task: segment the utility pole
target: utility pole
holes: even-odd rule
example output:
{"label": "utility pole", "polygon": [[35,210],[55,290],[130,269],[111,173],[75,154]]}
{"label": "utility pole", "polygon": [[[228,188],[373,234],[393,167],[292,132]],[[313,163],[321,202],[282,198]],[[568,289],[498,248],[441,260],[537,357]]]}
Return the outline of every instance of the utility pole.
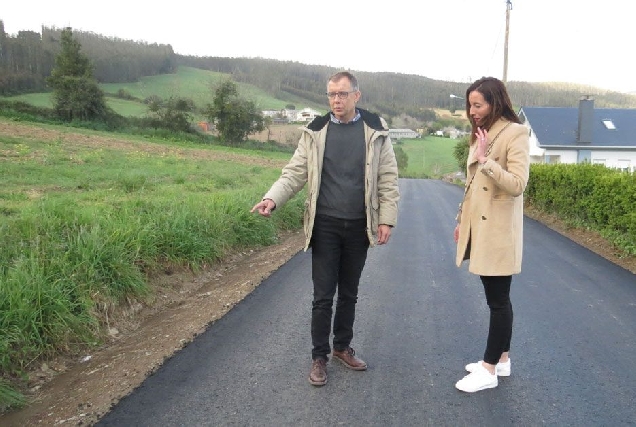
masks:
{"label": "utility pole", "polygon": [[508,56],[508,44],[509,32],[510,10],[512,9],[512,5],[511,0],[506,0],[506,25],[505,32],[504,53],[504,57],[503,80],[502,78],[504,84],[508,83],[507,82]]}

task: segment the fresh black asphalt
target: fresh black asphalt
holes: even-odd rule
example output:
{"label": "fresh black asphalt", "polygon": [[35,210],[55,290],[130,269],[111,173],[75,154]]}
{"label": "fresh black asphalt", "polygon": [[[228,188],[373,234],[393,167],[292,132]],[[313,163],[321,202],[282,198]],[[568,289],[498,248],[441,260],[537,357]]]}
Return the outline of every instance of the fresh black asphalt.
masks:
{"label": "fresh black asphalt", "polygon": [[399,222],[388,245],[371,249],[361,282],[353,348],[370,365],[367,372],[350,371],[335,361],[328,362],[328,385],[317,388],[307,382],[310,359],[311,254],[299,252],[226,315],[171,359],[100,420],[99,426],[561,426],[621,426],[636,425],[636,276],[533,220],[525,218],[523,272],[513,278],[512,293],[515,321],[511,354],[513,376],[499,379],[499,387],[474,394],[459,393],[453,386],[464,374],[464,365],[482,358],[488,325],[488,313],[479,278],[455,266],[454,219],[463,189],[441,181],[400,179],[401,199]]}

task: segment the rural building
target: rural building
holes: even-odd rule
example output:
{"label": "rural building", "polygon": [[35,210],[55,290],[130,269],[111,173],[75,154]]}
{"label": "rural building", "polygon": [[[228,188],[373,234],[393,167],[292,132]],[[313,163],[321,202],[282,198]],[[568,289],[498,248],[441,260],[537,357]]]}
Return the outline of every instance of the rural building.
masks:
{"label": "rural building", "polygon": [[262,113],[264,117],[271,117],[272,123],[277,124],[284,124],[289,123],[290,119],[288,113],[289,110],[285,109],[279,110],[263,110]]}
{"label": "rural building", "polygon": [[578,163],[587,162],[632,172],[636,171],[636,109],[594,109],[594,99],[587,97],[580,100],[578,108],[542,107],[522,107],[518,115],[529,129],[531,161],[535,163]]}
{"label": "rural building", "polygon": [[208,122],[202,121],[197,123],[199,124],[198,125],[201,130],[205,132],[210,132],[214,130],[215,130],[215,128],[214,124]]}
{"label": "rural building", "polygon": [[419,138],[419,134],[413,130],[409,129],[389,129],[389,137],[394,140],[406,138],[405,139]]}
{"label": "rural building", "polygon": [[285,111],[284,109],[282,110],[262,110],[262,113],[264,117],[268,117],[275,118],[284,117],[284,113]]}
{"label": "rural building", "polygon": [[309,123],[315,118],[321,115],[321,113],[317,111],[310,108],[304,108],[296,113],[294,121],[298,122]]}
{"label": "rural building", "polygon": [[301,110],[284,109],[278,110],[263,110],[262,112],[263,116],[271,117],[273,123],[286,123],[295,122],[308,123],[312,121],[316,117],[321,115],[321,113],[317,111],[310,108],[305,108]]}
{"label": "rural building", "polygon": [[456,129],[455,127],[446,127],[443,129],[439,130],[434,133],[435,136],[443,137],[447,137],[453,139],[458,139],[467,135],[468,135],[468,132]]}

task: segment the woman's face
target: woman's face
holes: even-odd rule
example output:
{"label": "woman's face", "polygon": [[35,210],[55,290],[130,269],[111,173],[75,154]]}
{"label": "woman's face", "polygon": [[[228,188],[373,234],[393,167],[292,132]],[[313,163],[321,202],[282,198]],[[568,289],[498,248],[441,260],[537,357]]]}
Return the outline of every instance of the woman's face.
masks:
{"label": "woman's face", "polygon": [[468,98],[470,106],[470,116],[473,120],[475,124],[479,127],[483,126],[484,120],[491,112],[491,105],[485,101],[484,97],[480,92],[476,91],[471,91]]}

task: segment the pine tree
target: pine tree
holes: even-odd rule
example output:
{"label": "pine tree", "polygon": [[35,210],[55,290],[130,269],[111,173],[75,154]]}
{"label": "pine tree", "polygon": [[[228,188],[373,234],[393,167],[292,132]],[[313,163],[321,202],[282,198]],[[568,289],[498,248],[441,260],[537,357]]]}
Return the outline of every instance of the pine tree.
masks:
{"label": "pine tree", "polygon": [[72,28],[65,28],[61,35],[61,51],[56,57],[55,66],[46,82],[52,87],[55,101],[55,110],[59,117],[67,121],[78,120],[92,120],[105,117],[108,112],[103,92],[99,87],[97,82],[93,76],[93,68],[87,56],[81,53],[81,44],[73,38]]}

